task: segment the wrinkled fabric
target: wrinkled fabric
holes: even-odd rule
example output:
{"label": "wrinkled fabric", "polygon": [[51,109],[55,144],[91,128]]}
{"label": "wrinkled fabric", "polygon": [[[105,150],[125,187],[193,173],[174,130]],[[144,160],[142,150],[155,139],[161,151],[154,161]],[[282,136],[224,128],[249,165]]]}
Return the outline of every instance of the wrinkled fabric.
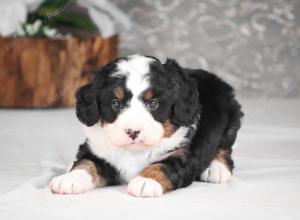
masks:
{"label": "wrinkled fabric", "polygon": [[74,158],[78,145],[84,141],[85,137],[77,120],[73,109],[49,110],[0,110],[0,219],[70,219],[74,220],[91,219],[217,219],[285,219],[300,219],[300,117],[299,113],[300,101],[296,101],[272,102],[272,106],[268,105],[263,106],[254,101],[250,102],[244,100],[245,119],[234,150],[234,156],[236,167],[232,180],[226,184],[214,184],[195,182],[190,186],[167,194],[160,198],[148,199],[135,198],[126,194],[126,185],[122,186],[100,188],[81,195],[53,195],[46,186],[53,176],[63,173],[68,165]]}

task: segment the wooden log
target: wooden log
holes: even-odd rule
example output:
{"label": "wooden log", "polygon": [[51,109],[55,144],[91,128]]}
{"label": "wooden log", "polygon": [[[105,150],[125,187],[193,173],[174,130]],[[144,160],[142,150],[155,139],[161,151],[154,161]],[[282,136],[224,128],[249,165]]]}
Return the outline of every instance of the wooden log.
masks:
{"label": "wooden log", "polygon": [[75,100],[74,95],[77,88],[86,83],[92,78],[92,71],[99,68],[117,56],[118,36],[105,39],[98,36],[95,37],[76,37],[61,39],[35,38],[0,38],[0,107],[13,108],[26,108],[67,107],[74,106]]}

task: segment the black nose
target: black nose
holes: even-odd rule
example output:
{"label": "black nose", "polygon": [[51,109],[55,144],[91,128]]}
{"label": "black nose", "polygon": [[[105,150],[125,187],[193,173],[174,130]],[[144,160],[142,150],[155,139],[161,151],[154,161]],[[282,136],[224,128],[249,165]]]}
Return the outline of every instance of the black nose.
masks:
{"label": "black nose", "polygon": [[126,129],[125,130],[126,134],[132,139],[135,140],[140,133],[140,130]]}

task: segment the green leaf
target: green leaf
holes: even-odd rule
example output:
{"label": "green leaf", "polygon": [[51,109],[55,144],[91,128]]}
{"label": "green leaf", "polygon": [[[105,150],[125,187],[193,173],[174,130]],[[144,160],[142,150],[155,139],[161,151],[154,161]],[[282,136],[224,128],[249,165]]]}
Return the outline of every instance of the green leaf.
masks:
{"label": "green leaf", "polygon": [[[42,20],[43,26],[47,26],[51,28],[56,28],[61,25],[88,32],[94,32],[98,30],[95,25],[89,17],[88,15],[83,14],[79,12],[72,12],[66,13],[65,10],[70,4],[76,3],[77,0],[45,0],[36,11],[29,14],[27,20],[28,23],[34,23],[38,19]],[[37,33],[38,36],[42,35],[42,33]]]}
{"label": "green leaf", "polygon": [[55,20],[57,24],[63,24],[72,27],[76,28],[89,32],[93,32],[97,30],[93,22],[86,16],[81,14],[70,13],[68,14],[62,15],[55,17]]}
{"label": "green leaf", "polygon": [[57,9],[64,6],[65,5],[72,3],[74,3],[77,1],[75,0],[46,0],[41,4],[40,9],[47,8]]}

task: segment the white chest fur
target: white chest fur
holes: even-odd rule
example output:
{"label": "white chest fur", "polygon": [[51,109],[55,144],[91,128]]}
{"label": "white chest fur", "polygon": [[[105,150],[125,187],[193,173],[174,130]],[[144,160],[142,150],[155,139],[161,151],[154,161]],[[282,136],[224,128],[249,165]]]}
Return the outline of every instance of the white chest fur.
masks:
{"label": "white chest fur", "polygon": [[116,146],[111,143],[105,131],[98,123],[93,126],[89,127],[83,126],[85,132],[89,140],[90,147],[93,153],[99,157],[104,159],[117,168],[121,176],[124,181],[128,182],[136,176],[144,168],[153,162],[158,161],[168,156],[170,150],[174,149],[179,146],[179,144],[185,141],[185,137],[188,131],[188,127],[180,127],[171,137],[167,138],[163,138],[160,143],[150,148],[137,150],[128,149]]}

